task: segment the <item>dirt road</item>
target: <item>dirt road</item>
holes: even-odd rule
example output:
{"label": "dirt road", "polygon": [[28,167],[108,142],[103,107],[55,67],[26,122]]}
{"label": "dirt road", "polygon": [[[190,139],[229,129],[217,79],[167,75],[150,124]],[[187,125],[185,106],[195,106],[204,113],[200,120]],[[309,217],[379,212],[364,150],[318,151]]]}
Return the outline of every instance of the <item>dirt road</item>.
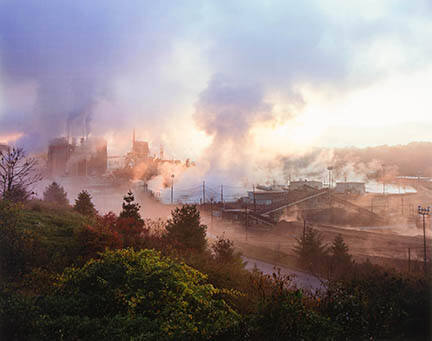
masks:
{"label": "dirt road", "polygon": [[322,290],[323,286],[319,278],[303,272],[287,268],[288,267],[279,266],[255,259],[243,256],[242,258],[247,262],[246,269],[251,270],[255,267],[265,274],[270,275],[274,273],[279,269],[282,275],[287,275],[291,277],[294,285],[298,288],[300,288],[314,292],[318,290]]}

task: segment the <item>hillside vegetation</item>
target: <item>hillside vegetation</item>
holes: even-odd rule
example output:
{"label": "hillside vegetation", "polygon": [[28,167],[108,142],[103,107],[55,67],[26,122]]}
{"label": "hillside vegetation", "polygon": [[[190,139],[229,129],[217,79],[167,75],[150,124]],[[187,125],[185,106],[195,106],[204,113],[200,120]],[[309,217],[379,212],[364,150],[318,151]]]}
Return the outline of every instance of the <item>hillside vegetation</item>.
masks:
{"label": "hillside vegetation", "polygon": [[246,271],[240,255],[236,253],[232,242],[221,236],[210,245],[205,236],[206,226],[201,224],[199,212],[195,206],[188,205],[175,209],[167,222],[142,219],[132,193],[127,194],[120,216],[110,213],[102,216],[79,205],[81,213],[69,205],[58,205],[36,200],[21,204],[0,201],[0,264],[1,268],[0,317],[2,340],[108,340],[128,339],[151,340],[344,340],[377,338],[428,339],[430,315],[430,280],[422,276],[412,277],[368,264],[353,264],[347,246],[340,237],[329,250],[322,247],[319,236],[311,229],[298,242],[298,265],[325,278],[326,291],[311,293],[294,287],[290,278],[276,273],[272,276]]}

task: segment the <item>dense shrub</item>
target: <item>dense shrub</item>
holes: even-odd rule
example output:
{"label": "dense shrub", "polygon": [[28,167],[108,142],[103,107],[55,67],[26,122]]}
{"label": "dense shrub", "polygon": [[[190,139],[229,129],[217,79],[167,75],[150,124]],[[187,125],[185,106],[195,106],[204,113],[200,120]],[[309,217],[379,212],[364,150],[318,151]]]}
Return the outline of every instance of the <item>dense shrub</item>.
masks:
{"label": "dense shrub", "polygon": [[257,276],[253,277],[255,290],[258,290],[258,297],[254,311],[245,318],[245,329],[244,333],[248,335],[248,339],[253,340],[335,340],[338,331],[337,325],[332,322],[330,318],[323,315],[314,309],[313,304],[313,299],[309,296],[303,294],[302,290],[293,288],[289,277],[283,276],[279,273],[274,273],[273,276]]}
{"label": "dense shrub", "polygon": [[31,254],[31,239],[29,235],[17,228],[21,220],[21,216],[22,205],[2,200],[0,200],[0,282],[9,280],[22,274],[26,270]]}
{"label": "dense shrub", "polygon": [[[36,298],[24,310],[21,304],[19,310],[23,310],[23,315],[30,315],[33,310],[38,310],[30,330],[24,329],[30,335],[19,335],[24,338],[49,340],[60,339],[78,339],[82,340],[109,339],[128,339],[133,338],[142,339],[173,340],[212,339],[235,327],[238,323],[239,316],[220,296],[223,292],[206,283],[206,276],[186,265],[174,262],[154,251],[146,250],[136,252],[131,249],[107,251],[101,255],[100,259],[91,261],[81,268],[68,268],[58,279],[55,290],[51,294]],[[10,335],[15,333],[11,329],[18,327],[9,319],[3,327],[4,331]],[[4,309],[2,313],[9,312]]]}
{"label": "dense shrub", "polygon": [[429,324],[431,320],[431,297],[430,284],[423,279],[408,278],[396,273],[392,273],[375,268],[373,271],[363,272],[358,277],[343,281],[335,281],[329,282],[328,290],[324,293],[320,302],[321,312],[330,317],[339,325],[341,337],[348,339],[363,337],[378,339],[399,337],[400,339],[417,337],[430,339]]}
{"label": "dense shrub", "polygon": [[31,191],[23,186],[18,184],[16,184],[10,189],[4,193],[3,198],[5,200],[7,200],[11,202],[19,203],[23,203],[29,200],[34,193],[35,192]]}

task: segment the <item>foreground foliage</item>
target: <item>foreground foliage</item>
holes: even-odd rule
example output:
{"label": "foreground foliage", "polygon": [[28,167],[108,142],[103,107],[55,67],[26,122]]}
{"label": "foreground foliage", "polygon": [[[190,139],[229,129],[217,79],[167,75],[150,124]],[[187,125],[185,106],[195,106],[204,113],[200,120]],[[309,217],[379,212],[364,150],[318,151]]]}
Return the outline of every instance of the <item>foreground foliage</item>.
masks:
{"label": "foreground foliage", "polygon": [[212,244],[205,239],[205,226],[201,225],[198,208],[189,205],[175,210],[170,222],[143,220],[133,201],[126,202],[122,217],[110,212],[103,216],[96,214],[90,216],[79,214],[70,207],[61,207],[41,201],[17,204],[0,200],[0,335],[2,340],[89,339],[162,339],[283,340],[430,339],[429,327],[431,302],[430,279],[386,270],[370,263],[355,264],[343,239],[339,236],[326,248],[315,231],[305,231],[304,237],[299,239],[299,256],[306,268],[318,265],[330,270],[325,290],[312,294],[294,287],[290,278],[279,275],[266,276],[256,271],[246,271],[242,260],[231,241],[221,236]]}
{"label": "foreground foliage", "polygon": [[[84,339],[88,340],[130,338],[168,340],[210,339],[232,328],[237,324],[239,317],[225,302],[220,296],[223,292],[206,283],[206,276],[184,264],[176,263],[152,250],[144,250],[136,252],[131,249],[114,251],[105,251],[98,260],[91,260],[81,268],[67,268],[56,281],[50,294],[33,298],[30,302],[23,300],[13,302],[23,314],[32,317],[31,321],[16,329],[17,334],[6,336],[36,339]],[[4,309],[2,318],[6,318]]]}

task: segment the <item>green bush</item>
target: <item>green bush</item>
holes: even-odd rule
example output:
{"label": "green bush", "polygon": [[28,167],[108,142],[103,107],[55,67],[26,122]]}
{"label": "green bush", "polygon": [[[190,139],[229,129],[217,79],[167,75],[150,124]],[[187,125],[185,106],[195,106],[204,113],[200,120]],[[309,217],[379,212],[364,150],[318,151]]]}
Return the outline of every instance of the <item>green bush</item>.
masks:
{"label": "green bush", "polygon": [[322,313],[332,318],[340,327],[340,335],[347,339],[351,339],[355,337],[386,339],[398,338],[402,339],[409,338],[430,339],[429,324],[431,320],[431,297],[430,284],[423,279],[406,278],[399,274],[387,272],[380,270],[375,270],[352,279],[343,281],[331,282],[320,304]]}
{"label": "green bush", "polygon": [[255,311],[248,315],[245,321],[245,330],[243,333],[248,335],[248,340],[333,340],[337,338],[338,329],[336,324],[332,322],[330,318],[319,313],[313,306],[314,299],[306,295],[300,290],[291,288],[291,282],[289,277],[283,276],[279,273],[274,273],[272,277],[269,276],[255,277],[258,281],[255,286],[259,291],[259,297]]}
{"label": "green bush", "polygon": [[69,268],[57,279],[55,291],[48,295],[34,299],[34,303],[27,306],[31,312],[36,304],[37,317],[33,320],[31,334],[25,336],[30,339],[78,339],[82,340],[109,339],[141,339],[174,340],[213,339],[238,325],[239,316],[220,296],[226,293],[206,283],[206,276],[184,264],[176,263],[153,250],[144,250],[136,252],[131,249],[104,252],[99,260],[91,260],[81,268]]}
{"label": "green bush", "polygon": [[22,205],[0,200],[0,282],[4,282],[12,279],[22,274],[26,270],[31,253],[31,240],[28,234],[22,231],[17,228],[22,218]]}

